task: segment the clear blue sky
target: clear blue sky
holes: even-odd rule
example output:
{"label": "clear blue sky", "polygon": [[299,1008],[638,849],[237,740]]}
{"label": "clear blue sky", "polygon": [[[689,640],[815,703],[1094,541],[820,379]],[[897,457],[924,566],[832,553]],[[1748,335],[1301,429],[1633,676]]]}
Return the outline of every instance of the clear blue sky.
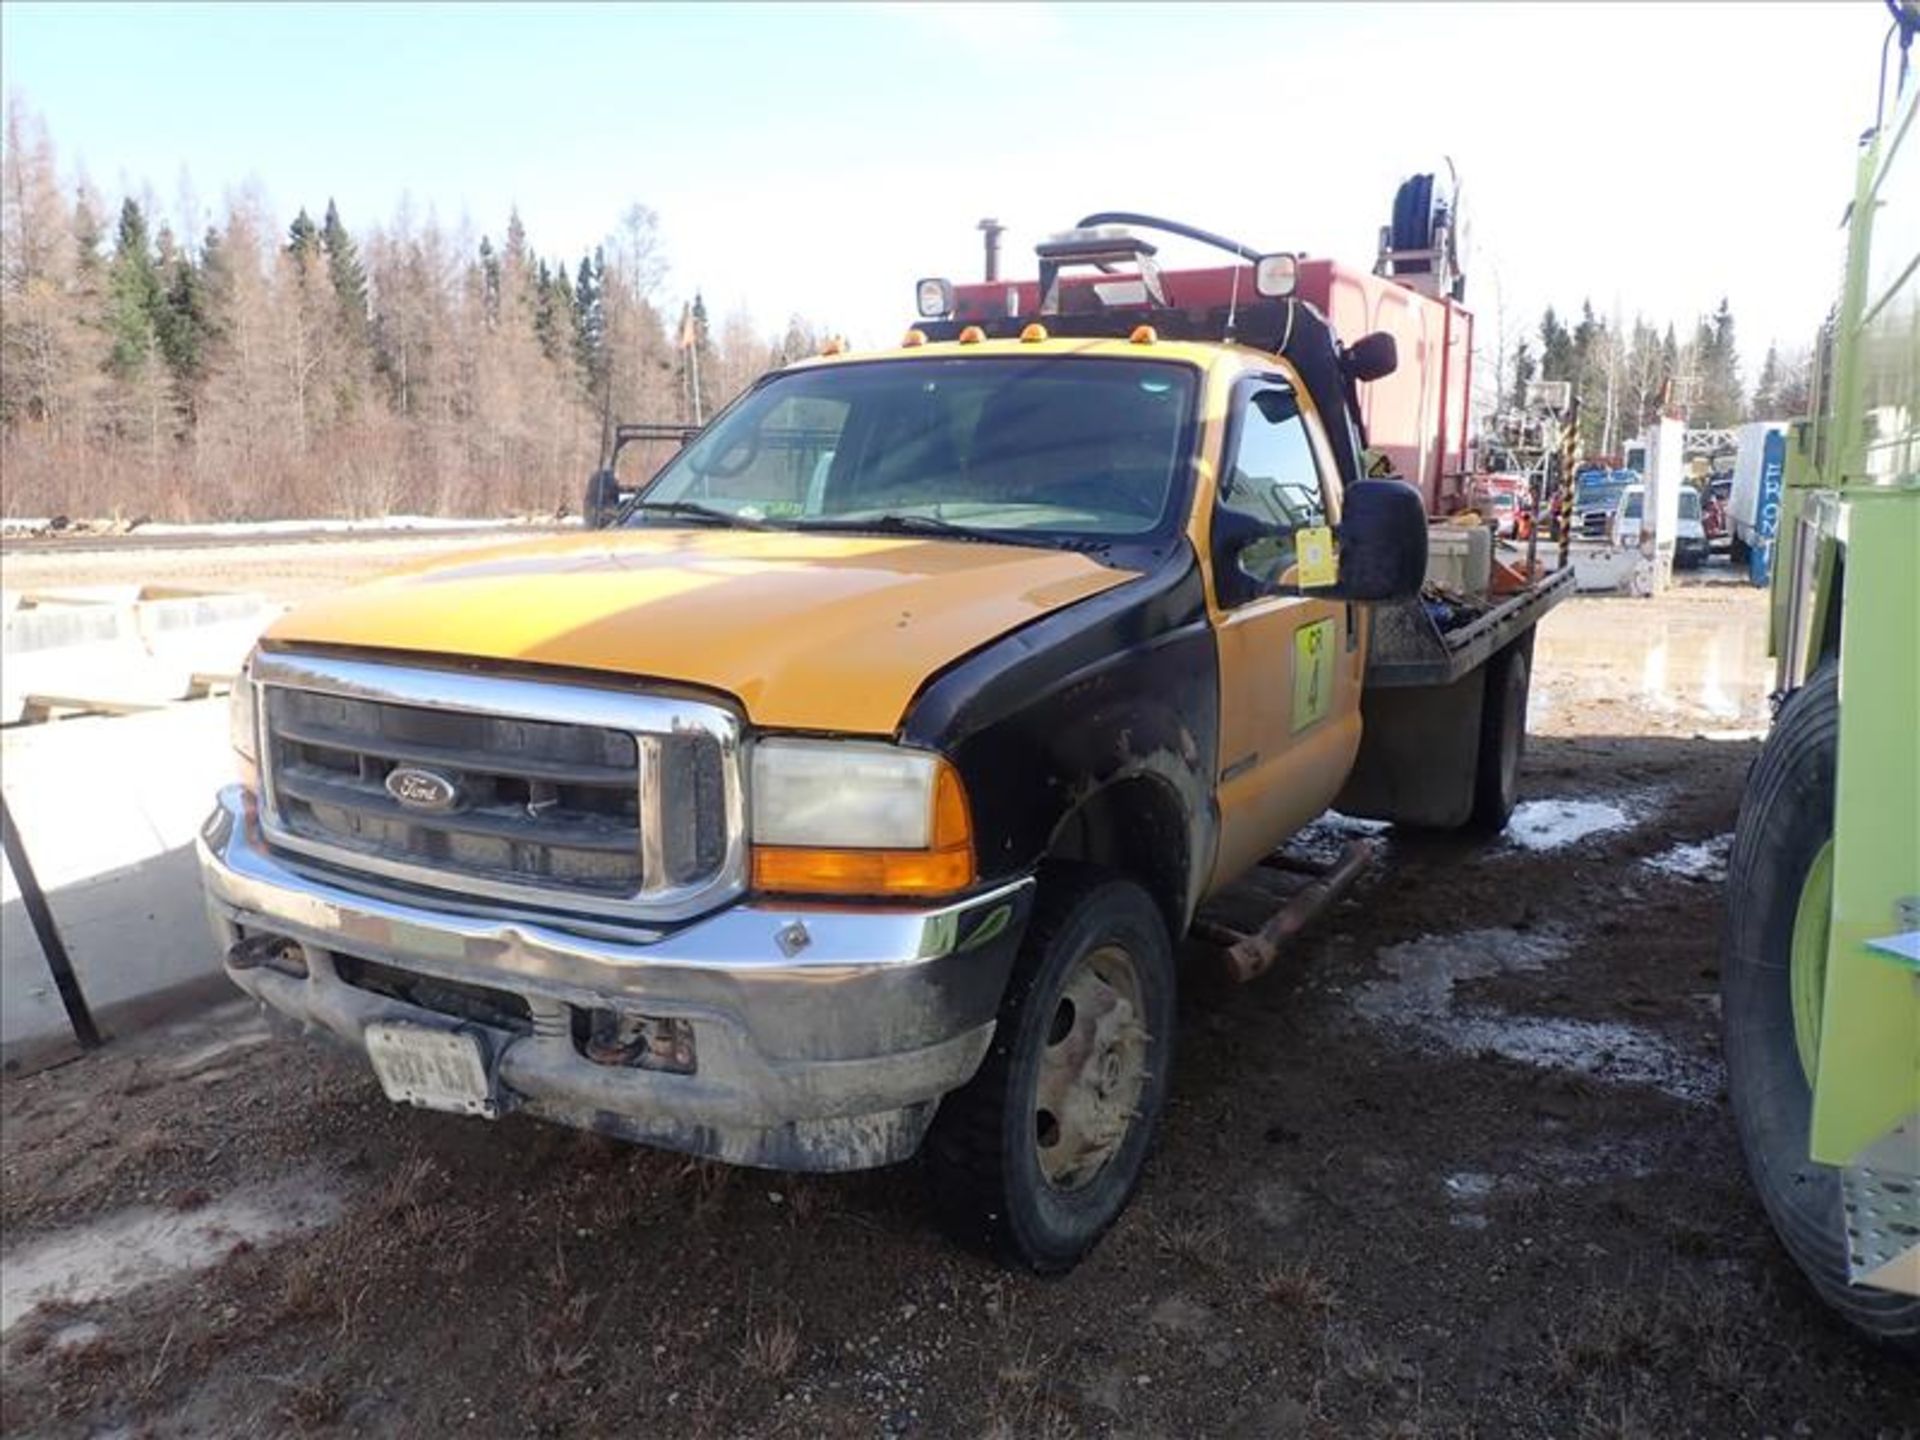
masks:
{"label": "clear blue sky", "polygon": [[671,300],[702,286],[716,314],[744,305],[766,329],[798,310],[870,342],[892,337],[908,314],[916,275],[976,273],[980,215],[1007,220],[1014,251],[1093,208],[1157,209],[1276,248],[1302,248],[1367,264],[1396,180],[1449,154],[1461,170],[1476,252],[1469,295],[1487,328],[1530,326],[1546,301],[1680,321],[1730,293],[1751,375],[1768,338],[1803,344],[1831,296],[1852,139],[1868,121],[1885,9],[1877,3],[1715,6],[989,6],[93,6],[10,1],[0,11],[4,90],[46,117],[65,167],[81,167],[107,196],[145,191],[174,224],[200,227],[232,186],[259,183],[280,219],[336,197],[351,228],[387,222],[404,193],[420,212],[497,237],[516,202],[540,251],[572,261],[637,200],[661,213]]}

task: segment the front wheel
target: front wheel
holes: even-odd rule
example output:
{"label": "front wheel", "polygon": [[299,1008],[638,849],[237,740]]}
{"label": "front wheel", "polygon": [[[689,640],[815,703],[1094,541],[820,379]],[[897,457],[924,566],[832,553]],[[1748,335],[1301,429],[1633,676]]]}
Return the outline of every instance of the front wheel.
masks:
{"label": "front wheel", "polygon": [[1723,1045],[1734,1117],[1750,1174],[1771,1222],[1788,1252],[1827,1305],[1874,1338],[1910,1346],[1920,1343],[1920,1298],[1852,1286],[1848,1278],[1845,1222],[1838,1171],[1809,1158],[1812,1080],[1823,1035],[1821,1021],[1832,888],[1834,791],[1839,715],[1836,668],[1828,663],[1783,705],[1745,791],[1729,865],[1727,935],[1722,973]]}
{"label": "front wheel", "polygon": [[993,1044],[975,1079],[943,1100],[929,1137],[927,1156],[935,1204],[954,1237],[1040,1273],[1062,1273],[1078,1263],[1122,1212],[1137,1185],[1168,1087],[1173,1047],[1175,981],[1172,944],[1158,906],[1140,885],[1099,872],[1074,870],[1047,878],[1002,1004]]}

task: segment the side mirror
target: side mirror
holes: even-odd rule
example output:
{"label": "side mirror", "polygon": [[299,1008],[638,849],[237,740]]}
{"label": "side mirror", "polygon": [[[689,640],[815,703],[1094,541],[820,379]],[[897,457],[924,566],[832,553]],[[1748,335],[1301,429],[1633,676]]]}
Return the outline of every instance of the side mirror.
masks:
{"label": "side mirror", "polygon": [[1334,587],[1312,590],[1311,594],[1360,602],[1393,602],[1418,597],[1425,580],[1427,564],[1427,516],[1420,492],[1401,480],[1367,479],[1351,482],[1344,491],[1342,515],[1338,530],[1338,578]]}
{"label": "side mirror", "polygon": [[1392,374],[1397,368],[1397,345],[1392,335],[1386,332],[1377,331],[1364,336],[1342,352],[1339,363],[1343,374],[1357,382],[1371,382]]}

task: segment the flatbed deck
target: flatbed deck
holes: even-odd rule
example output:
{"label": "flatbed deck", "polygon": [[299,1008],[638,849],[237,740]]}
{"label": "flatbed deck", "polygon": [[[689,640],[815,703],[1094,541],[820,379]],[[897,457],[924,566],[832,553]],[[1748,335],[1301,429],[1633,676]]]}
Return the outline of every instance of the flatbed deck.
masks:
{"label": "flatbed deck", "polygon": [[1483,614],[1452,630],[1442,630],[1420,599],[1375,609],[1365,684],[1373,689],[1449,685],[1479,666],[1537,622],[1556,605],[1574,593],[1575,577],[1571,567],[1549,574],[1515,595],[1502,598]]}

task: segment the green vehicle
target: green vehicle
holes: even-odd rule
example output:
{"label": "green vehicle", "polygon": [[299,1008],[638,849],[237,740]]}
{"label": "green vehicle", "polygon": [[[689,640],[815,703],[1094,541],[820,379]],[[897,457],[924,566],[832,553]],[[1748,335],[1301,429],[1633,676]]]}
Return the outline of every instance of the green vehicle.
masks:
{"label": "green vehicle", "polygon": [[1750,1172],[1781,1241],[1823,1299],[1854,1325],[1883,1342],[1920,1348],[1920,123],[1915,123],[1920,86],[1907,84],[1909,46],[1920,29],[1920,0],[1892,0],[1899,77],[1883,81],[1875,125],[1863,138],[1848,232],[1844,288],[1817,347],[1814,417],[1797,423],[1789,440],[1772,575],[1772,644],[1781,699],[1770,736],[1748,779],[1732,854],[1722,1000],[1730,1095]]}

